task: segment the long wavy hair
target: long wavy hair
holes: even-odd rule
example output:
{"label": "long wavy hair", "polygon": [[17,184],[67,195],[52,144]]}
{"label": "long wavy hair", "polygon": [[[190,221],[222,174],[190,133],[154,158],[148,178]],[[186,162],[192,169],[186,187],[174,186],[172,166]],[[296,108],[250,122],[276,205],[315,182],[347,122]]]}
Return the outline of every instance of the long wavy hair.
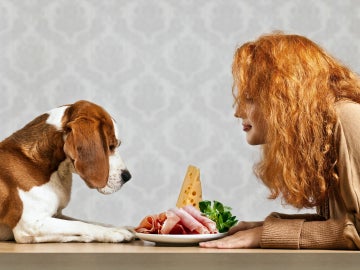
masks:
{"label": "long wavy hair", "polygon": [[234,105],[237,111],[242,111],[246,109],[246,99],[251,98],[257,101],[267,123],[268,128],[266,142],[262,147],[262,158],[254,167],[255,173],[271,191],[269,198],[274,199],[280,195],[286,203],[299,208],[309,208],[321,205],[327,196],[329,187],[338,183],[338,176],[336,171],[337,153],[334,144],[334,134],[337,118],[334,104],[340,100],[351,100],[360,104],[360,84],[359,77],[348,68],[332,57],[316,44],[303,36],[277,33],[260,36],[256,41],[246,43],[236,50],[232,68],[234,82],[233,87]]}

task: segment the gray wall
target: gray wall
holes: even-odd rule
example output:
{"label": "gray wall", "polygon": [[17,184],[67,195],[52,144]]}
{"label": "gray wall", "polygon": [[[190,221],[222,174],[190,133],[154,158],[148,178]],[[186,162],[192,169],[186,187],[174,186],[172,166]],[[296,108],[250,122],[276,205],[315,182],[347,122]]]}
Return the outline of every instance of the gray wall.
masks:
{"label": "gray wall", "polygon": [[223,1],[217,0],[105,0],[0,0],[0,117],[1,122],[0,137],[5,138],[38,115],[52,108],[81,99],[86,99],[100,104],[110,112],[120,125],[122,141],[122,155],[133,175],[133,179],[119,192],[106,196],[87,188],[80,178],[75,175],[72,200],[65,213],[80,218],[122,225],[136,225],[144,215],[163,211],[175,205],[184,175],[189,164],[197,165],[201,170],[204,199],[219,200],[233,207],[236,215],[243,220],[261,220],[271,211],[294,212],[290,207],[283,207],[280,200],[268,201],[266,188],[253,176],[252,166],[258,157],[258,149],[246,144],[240,121],[233,117],[231,86],[231,64],[234,51],[238,45],[261,34],[276,30],[306,35],[317,42],[356,71],[360,71],[360,0],[329,1],[323,0],[276,0],[272,1],[236,0]]}

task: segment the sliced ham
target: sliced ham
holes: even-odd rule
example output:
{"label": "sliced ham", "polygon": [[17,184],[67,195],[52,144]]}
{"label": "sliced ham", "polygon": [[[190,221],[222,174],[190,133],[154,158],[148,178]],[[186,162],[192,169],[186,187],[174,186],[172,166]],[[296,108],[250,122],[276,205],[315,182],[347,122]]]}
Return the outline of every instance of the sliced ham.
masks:
{"label": "sliced ham", "polygon": [[218,233],[215,222],[202,215],[199,210],[191,206],[187,206],[182,208],[173,208],[159,214],[151,215],[146,216],[135,229],[135,231],[140,233],[159,234],[201,234]]}
{"label": "sliced ham", "polygon": [[218,233],[218,230],[214,221],[203,215],[202,214],[200,211],[193,206],[192,205],[188,205],[182,208],[183,209],[192,216],[198,221],[206,227],[210,232],[211,233]]}
{"label": "sliced ham", "polygon": [[168,211],[170,211],[174,212],[176,215],[180,217],[181,221],[181,223],[193,233],[204,234],[208,234],[210,233],[206,226],[205,226],[198,221],[191,215],[181,208],[173,208]]}
{"label": "sliced ham", "polygon": [[156,231],[156,226],[158,215],[148,215],[150,216],[146,216],[143,220],[142,219],[138,227],[135,228],[136,231],[140,233],[152,233]]}
{"label": "sliced ham", "polygon": [[173,212],[168,210],[167,212],[166,210],[166,217],[167,217],[162,226],[161,231],[160,229],[160,234],[170,234],[170,233],[179,222],[180,221],[180,217],[178,216]]}
{"label": "sliced ham", "polygon": [[190,234],[190,231],[185,227],[181,224],[179,223],[177,223],[172,229],[169,233],[170,234]]}
{"label": "sliced ham", "polygon": [[140,233],[159,233],[162,227],[162,225],[167,218],[166,213],[164,212],[162,213],[153,215],[149,215],[144,218],[140,223],[138,227],[135,228],[135,232],[136,231]]}

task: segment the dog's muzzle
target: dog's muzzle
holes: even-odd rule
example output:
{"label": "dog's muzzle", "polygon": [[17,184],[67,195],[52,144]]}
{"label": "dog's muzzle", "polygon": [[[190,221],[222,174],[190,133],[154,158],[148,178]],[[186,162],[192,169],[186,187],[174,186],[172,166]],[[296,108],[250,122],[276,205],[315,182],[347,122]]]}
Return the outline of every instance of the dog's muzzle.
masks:
{"label": "dog's muzzle", "polygon": [[104,194],[111,194],[119,190],[126,182],[130,180],[132,176],[131,175],[129,171],[125,169],[126,170],[121,170],[121,173],[117,175],[110,175],[107,183],[105,187],[96,189],[101,193]]}

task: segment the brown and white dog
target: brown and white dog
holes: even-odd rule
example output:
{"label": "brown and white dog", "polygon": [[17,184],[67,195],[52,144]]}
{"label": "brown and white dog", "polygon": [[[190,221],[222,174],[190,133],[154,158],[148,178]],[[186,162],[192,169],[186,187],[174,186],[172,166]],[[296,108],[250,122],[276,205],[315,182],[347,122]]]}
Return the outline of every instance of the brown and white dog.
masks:
{"label": "brown and white dog", "polygon": [[120,143],[115,123],[111,117],[104,109],[97,105],[86,101],[79,101],[73,104],[60,107],[41,115],[0,143],[0,240],[7,240],[14,239],[20,243],[59,242],[75,241],[80,242],[118,242],[129,241],[133,239],[133,234],[126,229],[88,223],[63,216],[62,211],[67,205],[70,199],[72,180],[72,173],[76,173],[84,180],[88,187],[96,189],[100,192],[106,194],[112,193],[120,189],[131,177],[120,156],[118,150]]}

